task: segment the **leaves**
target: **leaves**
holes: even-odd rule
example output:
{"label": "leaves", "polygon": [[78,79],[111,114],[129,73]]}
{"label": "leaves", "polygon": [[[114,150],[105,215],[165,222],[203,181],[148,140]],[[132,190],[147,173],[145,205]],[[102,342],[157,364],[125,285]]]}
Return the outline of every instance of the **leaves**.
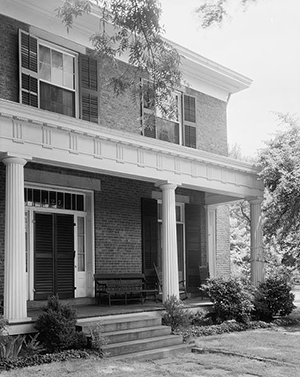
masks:
{"label": "leaves", "polygon": [[258,166],[262,169],[260,175],[264,182],[265,186],[265,199],[263,204],[264,224],[264,233],[268,241],[270,241],[275,238],[284,252],[299,258],[300,236],[299,238],[300,224],[299,220],[300,212],[300,128],[299,119],[293,116],[286,114],[277,114],[280,121],[280,125],[286,128],[278,133],[275,137],[267,143],[267,147],[260,153]]}

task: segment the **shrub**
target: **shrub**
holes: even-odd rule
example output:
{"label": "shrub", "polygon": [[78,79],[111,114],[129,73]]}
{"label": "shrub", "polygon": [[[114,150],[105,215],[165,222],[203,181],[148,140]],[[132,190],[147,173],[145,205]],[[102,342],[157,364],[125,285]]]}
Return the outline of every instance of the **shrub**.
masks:
{"label": "shrub", "polygon": [[102,357],[104,353],[103,350],[103,346],[107,344],[108,340],[103,334],[103,327],[100,325],[96,325],[92,326],[89,326],[88,330],[89,332],[90,343],[91,349],[95,351]]}
{"label": "shrub", "polygon": [[76,326],[77,318],[76,309],[67,304],[64,304],[59,301],[58,296],[53,296],[48,299],[47,306],[43,309],[43,313],[38,317],[35,326],[41,337],[39,337],[44,344],[47,350],[51,352],[74,348],[78,348],[78,344],[82,344],[83,335],[76,332]]}
{"label": "shrub", "polygon": [[295,307],[293,303],[294,299],[294,295],[291,291],[291,288],[286,279],[282,277],[278,276],[274,276],[267,278],[265,282],[260,284],[255,294],[254,299],[254,313],[256,318],[264,320],[272,320],[276,315],[285,316],[291,313]]}
{"label": "shrub", "polygon": [[43,345],[38,339],[39,333],[37,333],[33,336],[29,335],[30,336],[25,337],[23,345],[22,354],[26,356],[33,355],[41,353],[45,351],[45,349]]}
{"label": "shrub", "polygon": [[4,335],[0,337],[0,359],[11,360],[16,360],[20,353],[25,339],[25,336],[17,335],[19,336],[16,336]]}
{"label": "shrub", "polygon": [[212,320],[208,312],[202,309],[199,309],[195,312],[190,312],[189,315],[189,323],[193,326],[203,326],[212,324]]}
{"label": "shrub", "polygon": [[208,280],[206,285],[205,290],[210,299],[213,303],[217,318],[222,322],[227,320],[234,319],[239,322],[248,322],[251,317],[251,313],[253,309],[253,305],[252,301],[253,297],[250,286],[242,282],[242,280],[234,277],[228,279],[220,278],[212,278]]}
{"label": "shrub", "polygon": [[184,310],[184,305],[182,301],[177,298],[173,295],[165,301],[164,305],[163,305],[165,310],[163,314],[162,320],[165,325],[170,326],[171,326],[172,330],[174,330],[179,327],[184,327],[190,324],[190,316],[189,312],[185,309]]}

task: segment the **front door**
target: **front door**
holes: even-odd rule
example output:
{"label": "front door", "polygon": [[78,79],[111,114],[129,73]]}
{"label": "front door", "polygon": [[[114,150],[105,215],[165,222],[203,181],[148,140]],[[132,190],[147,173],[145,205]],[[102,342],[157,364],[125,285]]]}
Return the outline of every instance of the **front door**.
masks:
{"label": "front door", "polygon": [[64,299],[74,297],[74,216],[67,214],[41,213],[35,212],[35,239],[34,262],[34,300],[43,300],[54,294],[58,294],[59,298]]}

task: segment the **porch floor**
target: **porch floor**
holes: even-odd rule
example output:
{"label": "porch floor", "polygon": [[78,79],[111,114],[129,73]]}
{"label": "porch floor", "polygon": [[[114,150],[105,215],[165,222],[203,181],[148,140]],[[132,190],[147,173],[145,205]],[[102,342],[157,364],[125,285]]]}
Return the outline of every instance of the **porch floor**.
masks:
{"label": "porch floor", "polygon": [[[126,305],[122,304],[112,304],[111,306],[105,305],[91,304],[79,305],[75,305],[77,312],[77,317],[78,319],[99,317],[106,316],[127,314],[134,313],[156,311],[161,311],[164,309],[161,302],[157,302],[157,303],[153,300],[148,300],[142,304],[140,303],[131,303]],[[212,306],[212,303],[207,299],[199,297],[192,297],[183,301],[186,307],[195,309],[200,308],[207,310]],[[41,308],[29,308],[28,311],[28,316],[32,319],[33,323],[42,312]]]}

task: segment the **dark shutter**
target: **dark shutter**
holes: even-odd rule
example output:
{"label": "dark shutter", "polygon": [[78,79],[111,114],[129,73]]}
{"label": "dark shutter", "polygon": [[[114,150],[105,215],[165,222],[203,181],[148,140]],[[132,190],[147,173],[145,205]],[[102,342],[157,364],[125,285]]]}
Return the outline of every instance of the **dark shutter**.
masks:
{"label": "dark shutter", "polygon": [[187,285],[189,292],[196,292],[198,291],[197,287],[199,286],[199,275],[198,264],[201,260],[201,228],[200,224],[201,218],[200,206],[192,204],[185,204],[185,214],[186,236],[186,251]]}
{"label": "dark shutter", "polygon": [[185,146],[192,148],[196,148],[196,128],[195,126],[185,125],[184,128],[184,136]]}
{"label": "dark shutter", "polygon": [[151,276],[154,276],[153,263],[158,264],[158,233],[157,210],[157,201],[154,199],[142,198],[142,236],[143,258],[143,272],[145,276],[151,280]]}
{"label": "dark shutter", "polygon": [[35,263],[34,270],[35,268],[34,290],[35,288],[34,297],[35,300],[46,299],[54,293],[54,266],[53,262],[54,256],[54,244],[53,221],[53,214],[45,214],[35,213]]}
{"label": "dark shutter", "polygon": [[74,219],[72,215],[67,215],[57,214],[56,217],[56,276],[55,283],[56,287],[55,290],[58,294],[60,298],[67,298],[74,297]]}
{"label": "dark shutter", "polygon": [[196,104],[195,97],[184,95],[184,120],[187,121],[194,123],[196,123]]}
{"label": "dark shutter", "polygon": [[29,106],[38,107],[38,47],[38,43],[37,39],[19,29],[19,50],[20,72],[20,102]]}
{"label": "dark shutter", "polygon": [[81,119],[96,123],[98,123],[99,112],[98,85],[98,65],[96,60],[88,56],[84,55],[80,55],[80,60],[79,58],[80,66],[80,87],[81,91],[80,95],[81,101]]}

